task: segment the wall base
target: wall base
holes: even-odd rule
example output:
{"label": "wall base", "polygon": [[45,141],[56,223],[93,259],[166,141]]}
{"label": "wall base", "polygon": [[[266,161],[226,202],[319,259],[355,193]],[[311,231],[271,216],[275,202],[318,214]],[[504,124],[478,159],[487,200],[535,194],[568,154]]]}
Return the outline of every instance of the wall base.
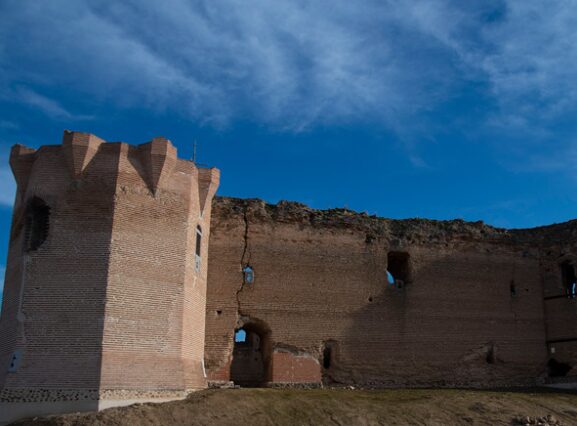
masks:
{"label": "wall base", "polygon": [[[9,397],[10,391],[3,390],[0,394],[0,426],[4,426],[14,421],[26,418],[82,412],[98,411],[110,408],[127,406],[139,403],[159,403],[183,399],[195,390],[181,391],[149,391],[115,390],[100,391],[101,399],[92,399],[94,391],[58,391],[54,390],[38,391],[31,391],[30,394],[42,394],[42,398],[37,397],[35,402],[31,396],[22,400],[23,390],[14,391],[13,396]],[[66,400],[66,396],[72,394],[76,395],[73,400]],[[16,400],[21,399],[22,403]]]}

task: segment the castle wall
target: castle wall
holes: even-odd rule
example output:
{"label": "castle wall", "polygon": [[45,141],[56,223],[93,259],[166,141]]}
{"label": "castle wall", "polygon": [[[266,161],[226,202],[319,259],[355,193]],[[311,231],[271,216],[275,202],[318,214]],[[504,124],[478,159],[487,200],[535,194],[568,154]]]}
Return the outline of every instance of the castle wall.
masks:
{"label": "castle wall", "polygon": [[[545,372],[547,357],[539,252],[513,240],[509,234],[478,224],[424,221],[415,223],[379,220],[345,212],[321,212],[288,204],[269,206],[257,201],[220,199],[215,202],[212,228],[208,291],[206,361],[211,380],[226,380],[232,354],[234,330],[255,320],[262,322],[270,329],[273,356],[271,381],[319,382],[321,375],[336,382],[383,386],[472,385],[486,386],[535,383],[535,379]],[[387,283],[387,253],[391,251],[409,253],[410,280],[402,290]],[[316,359],[316,372],[310,365],[295,368],[294,357],[301,355]],[[248,263],[255,271],[254,284],[243,284],[242,267]],[[331,345],[331,366],[324,369],[323,348]],[[278,371],[294,371],[286,380]]]}
{"label": "castle wall", "polygon": [[[110,233],[112,226],[115,171],[118,157],[110,150],[105,150],[86,170],[85,179],[81,182],[74,182],[63,162],[60,146],[44,146],[36,154],[26,188],[18,188],[18,200],[14,210],[4,304],[2,315],[0,340],[3,344],[0,375],[0,386],[4,389],[36,388],[49,389],[97,389],[100,381],[100,350],[102,343],[102,322],[105,301]],[[26,230],[26,204],[33,196],[40,197],[50,206],[49,229],[47,240],[36,250],[28,252],[24,246]],[[17,351],[20,357],[17,372],[7,372],[12,357]]]}
{"label": "castle wall", "polygon": [[[194,163],[178,159],[176,150],[167,139],[157,138],[146,144],[134,146],[123,143],[109,143],[86,133],[65,132],[62,146],[43,146],[37,152],[17,145],[13,150],[11,164],[19,187],[14,213],[0,332],[0,423],[19,414],[26,403],[30,412],[50,413],[78,402],[78,409],[93,409],[135,401],[164,400],[184,397],[189,391],[207,386],[203,366],[207,265],[211,201],[218,185],[219,174],[217,169],[198,169]],[[43,213],[40,221],[30,219],[37,204],[49,209],[48,221]],[[198,225],[203,230],[199,257],[196,252]],[[42,241],[38,247],[30,248],[34,241]]]}
{"label": "castle wall", "polygon": [[[201,216],[198,185],[199,173],[192,163],[180,160],[175,162],[172,178],[157,189],[154,197],[150,196],[144,168],[138,160],[138,150],[129,150],[122,158],[117,182],[116,205],[112,233],[111,256],[104,331],[102,387],[114,389],[140,388],[169,389],[192,389],[206,387],[203,368],[204,342],[204,315],[206,299],[206,278],[210,215],[210,202]],[[195,270],[196,225],[203,229],[202,263],[200,271]]]}
{"label": "castle wall", "polygon": [[572,297],[571,292],[567,287],[568,281],[563,272],[563,265],[567,265],[574,273],[577,269],[577,228],[574,221],[537,230],[537,236],[541,238],[542,254],[541,264],[544,293],[546,335],[549,358],[562,365],[562,371],[567,373],[563,376],[559,376],[559,371],[555,372],[551,382],[575,382],[577,377],[577,297]]}

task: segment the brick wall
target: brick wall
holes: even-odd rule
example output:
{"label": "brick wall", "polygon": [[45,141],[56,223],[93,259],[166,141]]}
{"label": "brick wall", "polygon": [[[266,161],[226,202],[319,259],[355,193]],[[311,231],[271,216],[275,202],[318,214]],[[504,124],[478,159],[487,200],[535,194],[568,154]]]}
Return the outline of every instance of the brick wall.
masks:
{"label": "brick wall", "polygon": [[[201,388],[206,385],[203,368],[207,265],[211,201],[218,185],[219,174],[217,169],[199,169],[191,162],[178,159],[176,150],[167,139],[157,138],[146,144],[133,146],[123,143],[108,143],[86,133],[65,132],[62,146],[44,146],[36,151],[16,146],[10,161],[19,187],[13,219],[3,310],[0,325],[0,386],[4,399],[10,399],[9,392],[25,389],[53,389],[74,394],[74,388],[99,395],[141,395],[165,390],[167,395],[175,391]],[[29,232],[27,207],[35,196],[41,198],[50,208],[48,237],[37,250],[27,251],[25,247]],[[200,270],[195,267],[196,226],[203,229]],[[14,353],[22,357],[16,371],[7,371]]]}
{"label": "brick wall", "polygon": [[[217,199],[214,204],[210,250],[205,357],[211,379],[223,380],[232,355],[234,329],[257,320],[270,329],[273,357],[271,381],[318,381],[322,374],[328,380],[381,386],[474,385],[485,386],[535,383],[536,378],[546,372],[547,352],[540,250],[533,244],[531,232],[513,232],[491,228],[481,223],[443,222],[420,220],[394,221],[374,218],[342,210],[316,211],[297,204],[283,203],[273,206],[254,200]],[[389,251],[409,254],[410,277],[403,289],[389,285],[386,274]],[[242,268],[246,263],[255,269],[255,283],[243,285]],[[328,341],[332,347],[332,362],[328,369],[323,369],[323,349]],[[316,361],[302,366],[294,361],[295,352]]]}
{"label": "brick wall", "polygon": [[[160,137],[140,146],[106,142],[86,133],[65,132],[62,146],[44,146],[36,151],[16,145],[10,161],[18,186],[11,233],[0,332],[0,386],[3,400],[49,388],[54,395],[123,395],[172,394],[205,386],[203,362],[211,380],[229,380],[233,359],[235,329],[244,328],[260,335],[257,360],[265,381],[276,383],[318,383],[322,381],[380,386],[486,386],[534,383],[547,375],[547,363],[552,357],[571,368],[577,365],[577,301],[566,297],[560,266],[565,261],[577,266],[577,226],[575,222],[527,230],[499,230],[478,222],[379,219],[341,209],[318,211],[296,203],[266,204],[258,200],[219,199],[211,203],[219,181],[218,170],[197,168],[193,163],[179,159],[172,143]],[[30,232],[28,206],[36,196],[50,208],[48,237],[36,250],[27,250]],[[197,270],[196,240],[198,226],[202,233],[200,264]],[[254,268],[254,282],[248,282],[242,277],[245,265]],[[387,267],[405,282],[389,285]],[[9,371],[15,355],[17,368]]]}

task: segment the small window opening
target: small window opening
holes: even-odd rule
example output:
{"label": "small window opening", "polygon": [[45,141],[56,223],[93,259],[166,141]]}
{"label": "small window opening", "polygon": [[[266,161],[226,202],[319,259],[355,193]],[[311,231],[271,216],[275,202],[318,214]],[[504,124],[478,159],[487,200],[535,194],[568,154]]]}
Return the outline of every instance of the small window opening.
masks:
{"label": "small window opening", "polygon": [[489,364],[495,364],[497,359],[496,354],[496,349],[494,345],[490,345],[490,346],[487,351],[486,358],[486,362]]}
{"label": "small window opening", "polygon": [[50,207],[41,199],[37,197],[34,197],[29,204],[26,215],[26,229],[25,233],[26,249],[28,251],[32,251],[36,250],[44,243],[47,238],[49,230],[49,225]]}
{"label": "small window opening", "polygon": [[245,343],[246,341],[246,332],[244,329],[240,329],[235,332],[235,343]]}
{"label": "small window opening", "polygon": [[252,284],[254,281],[254,271],[252,267],[248,265],[243,269],[244,279],[244,283],[247,284]]}
{"label": "small window opening", "polygon": [[511,297],[515,297],[517,295],[517,291],[516,286],[513,280],[512,282],[511,280],[510,285],[510,293]]}
{"label": "small window opening", "polygon": [[564,290],[567,297],[574,299],[577,297],[577,287],[575,269],[572,263],[568,261],[566,261],[561,264],[561,272]]}
{"label": "small window opening", "polygon": [[197,272],[200,271],[201,265],[201,259],[202,237],[202,229],[199,224],[198,226],[197,224],[196,233],[196,240],[195,261],[195,268]]}
{"label": "small window opening", "polygon": [[201,256],[202,236],[202,228],[198,225],[196,229],[196,254],[197,256]]}
{"label": "small window opening", "polygon": [[330,346],[326,346],[323,351],[323,368],[328,370],[331,366],[332,356],[332,349]]}
{"label": "small window opening", "polygon": [[387,279],[389,283],[397,288],[403,288],[410,280],[410,275],[409,254],[402,252],[390,252],[388,255]]}

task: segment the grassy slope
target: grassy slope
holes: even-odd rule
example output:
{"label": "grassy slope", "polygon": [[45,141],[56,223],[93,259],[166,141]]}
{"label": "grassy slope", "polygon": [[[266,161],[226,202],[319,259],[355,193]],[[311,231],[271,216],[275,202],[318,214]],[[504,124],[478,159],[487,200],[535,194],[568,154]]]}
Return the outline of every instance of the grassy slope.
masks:
{"label": "grassy slope", "polygon": [[469,424],[482,425],[511,425],[513,418],[519,415],[539,417],[552,414],[564,425],[577,425],[577,394],[542,392],[502,392],[455,390],[357,390],[335,389],[299,390],[253,389],[231,389],[227,390],[209,390],[196,393],[186,400],[160,404],[141,404],[123,408],[114,408],[97,413],[69,415],[23,422],[18,424],[51,425],[220,425],[317,425],[322,424],[355,425],[392,424],[437,425]]}

